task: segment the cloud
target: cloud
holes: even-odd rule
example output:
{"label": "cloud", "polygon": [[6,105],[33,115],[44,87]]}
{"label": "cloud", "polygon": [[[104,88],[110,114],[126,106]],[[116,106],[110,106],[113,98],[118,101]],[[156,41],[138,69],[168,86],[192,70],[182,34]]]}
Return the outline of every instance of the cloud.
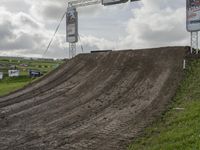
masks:
{"label": "cloud", "polygon": [[33,41],[30,40],[32,39],[31,37],[33,34],[33,32],[30,32],[30,29],[34,28],[35,31],[40,25],[36,21],[26,14],[19,12],[21,13],[16,14],[9,12],[4,8],[2,7],[0,7],[1,18],[0,21],[0,45],[1,50],[5,50],[22,49],[29,48],[33,46]]}
{"label": "cloud", "polygon": [[183,1],[179,0],[175,2],[172,0],[157,0],[151,1],[147,0],[143,0],[143,5],[140,9],[136,9],[132,10],[134,17],[129,20],[128,22],[127,29],[127,33],[128,33],[124,41],[120,46],[128,47],[128,46],[136,48],[151,47],[166,46],[175,45],[187,45],[189,40],[188,39],[188,33],[186,32],[185,25],[185,5],[179,5],[183,3],[181,2]]}
{"label": "cloud", "polygon": [[[36,19],[30,15],[23,12],[14,13],[9,11],[3,7],[0,7],[0,15],[1,13],[0,22],[0,55],[24,56],[31,57],[42,57],[45,50],[52,36],[54,31],[52,30],[48,30],[43,23]],[[60,58],[67,57],[65,37],[65,33],[61,34],[58,33],[52,45],[47,53],[44,57],[55,57]]]}
{"label": "cloud", "polygon": [[29,6],[27,3],[24,2],[27,0],[1,0],[0,3],[0,4],[2,7],[6,7],[6,9],[10,12],[14,13],[15,11],[15,13],[18,12],[28,12]]}
{"label": "cloud", "polygon": [[[79,32],[81,36],[81,40],[78,44],[79,46],[81,42],[86,51],[102,49],[132,49],[163,46],[178,45],[187,45],[189,40],[185,27],[185,1],[181,0],[142,0],[141,2],[110,6],[104,7],[100,5],[97,5],[78,9],[79,13]],[[0,54],[10,54],[32,56],[42,56],[43,53],[63,12],[66,11],[67,5],[67,0],[36,0],[32,1],[28,0],[2,0],[0,10]],[[65,24],[64,21],[54,41],[47,54],[47,57],[67,57],[67,44],[65,41]],[[80,47],[77,51],[80,52]],[[21,6],[22,10],[19,9]]]}
{"label": "cloud", "polygon": [[31,15],[29,15],[21,12],[17,14],[16,17],[16,21],[18,21],[19,25],[24,26],[29,26],[33,28],[37,29],[43,26],[42,24],[30,16]]}
{"label": "cloud", "polygon": [[113,42],[110,41],[103,38],[97,38],[93,36],[89,35],[90,36],[83,36],[81,37],[82,41],[81,41],[83,45],[88,47],[89,50],[95,50],[99,49],[103,50],[106,49],[110,49],[110,48],[113,49],[114,47],[114,46],[111,48],[111,45],[113,45]]}
{"label": "cloud", "polygon": [[[141,1],[143,2],[139,2],[140,7],[135,7],[131,9],[132,14],[128,20],[124,20],[122,16],[118,18],[114,18],[112,23],[108,23],[107,26],[108,31],[105,31],[116,37],[116,31],[119,32],[119,36],[113,40],[105,37],[103,38],[94,35],[82,37],[88,43],[94,43],[90,46],[94,45],[98,49],[132,49],[145,48],[165,46],[183,45],[184,46],[189,44],[189,36],[186,31],[185,24],[185,3],[181,0],[174,1],[172,0],[156,0],[152,1],[146,0]],[[118,28],[118,31],[114,28],[118,25],[113,26],[113,27],[108,24],[113,25],[113,23],[117,23],[116,21],[117,19],[119,24],[120,20],[124,23],[123,28],[124,26],[125,30]],[[118,8],[124,9],[121,5],[114,8],[106,10],[105,12],[109,12],[113,15],[115,12],[115,10],[113,14],[110,10]],[[124,34],[120,33],[120,32],[120,30],[125,32]],[[106,21],[101,20],[104,24]],[[105,19],[106,18],[105,14],[103,15]]]}
{"label": "cloud", "polygon": [[[25,0],[27,4],[28,3],[31,6],[30,11],[31,15],[37,18],[40,18],[41,20],[50,21],[58,19],[67,9],[68,5],[68,0],[36,0],[32,1],[28,0]],[[96,14],[100,13],[100,12],[102,9],[103,8],[99,5],[94,5],[96,6],[91,6],[84,8],[78,8],[80,14],[85,15],[91,15],[89,16]]]}
{"label": "cloud", "polygon": [[12,32],[13,26],[9,21],[6,21],[0,24],[0,36],[1,34],[0,38],[0,42],[4,42],[3,41],[13,37],[14,36]]}
{"label": "cloud", "polygon": [[30,13],[34,18],[38,18],[41,19],[39,20],[44,22],[47,21],[51,21],[56,19],[59,18],[61,14],[66,11],[67,5],[66,5],[67,3],[63,0],[56,1],[54,0],[42,0],[44,1],[38,0],[34,0],[36,1],[29,1],[27,2],[31,4]]}
{"label": "cloud", "polygon": [[[83,26],[85,30],[92,31],[93,34],[87,37],[86,34],[88,33],[84,33],[85,37],[81,37],[86,41],[98,49],[133,49],[154,47],[167,46],[182,45],[184,46],[189,44],[189,36],[186,31],[185,24],[186,17],[185,7],[185,3],[181,0],[174,1],[172,0],[156,0],[152,1],[146,0],[141,0],[143,1],[136,4],[129,5],[117,5],[113,7],[106,7],[101,10],[101,14],[95,15],[100,20],[97,22],[91,22],[88,28],[86,24],[91,19],[85,18],[88,21],[84,23]],[[131,9],[130,15],[123,15],[130,11],[127,9]],[[94,27],[92,23],[96,25]],[[100,27],[100,25],[104,27]]]}

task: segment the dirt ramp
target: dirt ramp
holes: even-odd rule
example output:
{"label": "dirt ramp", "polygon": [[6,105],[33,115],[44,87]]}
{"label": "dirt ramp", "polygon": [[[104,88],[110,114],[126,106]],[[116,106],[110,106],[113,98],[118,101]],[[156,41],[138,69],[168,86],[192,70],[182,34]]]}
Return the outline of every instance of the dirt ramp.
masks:
{"label": "dirt ramp", "polygon": [[122,51],[103,53],[83,54],[76,57],[42,80],[24,89],[5,97],[0,98],[0,148],[3,150],[23,150],[21,149],[46,150],[120,150],[125,149],[128,143],[146,126],[158,116],[159,116],[175,93],[182,76],[182,67],[186,49],[183,47],[170,47],[165,48],[131,51]]}

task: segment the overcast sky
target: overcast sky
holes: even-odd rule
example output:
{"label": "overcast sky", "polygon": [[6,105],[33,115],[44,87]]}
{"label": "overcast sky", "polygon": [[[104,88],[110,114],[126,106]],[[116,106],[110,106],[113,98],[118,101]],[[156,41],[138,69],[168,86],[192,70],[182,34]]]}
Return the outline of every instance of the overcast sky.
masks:
{"label": "overcast sky", "polygon": [[[85,52],[92,50],[115,49],[113,50],[124,49],[134,49],[156,47],[178,45],[188,45],[189,41],[189,35],[186,31],[185,24],[185,0],[142,0],[142,2],[129,3],[111,6],[106,6],[106,7],[99,5],[90,6],[78,9],[79,15],[79,32],[81,40],[78,45],[82,44]],[[0,0],[0,55],[9,56],[43,57],[42,56],[55,29],[62,15],[65,11],[67,7],[67,0]],[[63,21],[60,29],[53,43],[45,57],[62,58],[68,57],[68,45],[65,41],[65,21]],[[78,52],[81,52],[79,45],[78,47]]]}

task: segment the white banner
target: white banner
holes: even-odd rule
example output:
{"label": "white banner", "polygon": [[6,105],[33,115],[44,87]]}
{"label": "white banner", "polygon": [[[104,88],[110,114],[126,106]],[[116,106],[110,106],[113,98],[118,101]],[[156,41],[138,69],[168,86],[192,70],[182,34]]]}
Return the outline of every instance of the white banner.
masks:
{"label": "white banner", "polygon": [[187,29],[189,32],[198,31],[200,31],[200,0],[187,0],[187,19],[186,23]]}
{"label": "white banner", "polygon": [[68,31],[68,36],[72,36],[76,34],[76,28],[74,24],[68,24],[67,33]]}
{"label": "white banner", "polygon": [[18,70],[8,70],[8,73],[9,77],[18,77],[20,73],[20,71]]}
{"label": "white banner", "polygon": [[4,79],[3,78],[3,72],[0,72],[0,80]]}
{"label": "white banner", "polygon": [[66,16],[66,26],[67,38],[67,42],[72,43],[74,43],[78,41],[78,14],[75,8],[68,8]]}

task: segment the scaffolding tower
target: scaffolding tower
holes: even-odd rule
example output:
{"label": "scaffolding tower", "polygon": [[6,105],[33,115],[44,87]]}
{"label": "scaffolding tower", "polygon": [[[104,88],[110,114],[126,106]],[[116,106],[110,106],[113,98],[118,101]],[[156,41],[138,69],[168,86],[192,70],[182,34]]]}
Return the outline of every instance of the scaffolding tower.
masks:
{"label": "scaffolding tower", "polygon": [[69,43],[69,58],[72,58],[76,56],[76,43]]}
{"label": "scaffolding tower", "polygon": [[198,31],[194,32],[191,32],[191,45],[190,43],[191,47],[191,53],[195,52],[197,55],[199,52],[198,45],[199,47],[198,41],[199,37],[198,36]]}
{"label": "scaffolding tower", "polygon": [[[101,0],[69,0],[68,3],[68,8],[74,8],[83,7],[91,5],[100,4],[101,2]],[[69,58],[71,58],[75,57],[77,52],[77,48],[76,45],[77,41],[75,42],[69,43]],[[79,34],[75,35],[78,36],[78,35]]]}
{"label": "scaffolding tower", "polygon": [[[112,5],[120,3],[128,2],[128,0],[111,0],[113,1],[107,0],[68,0],[68,9],[71,8],[75,8],[75,9],[79,7],[84,7],[92,5],[101,4],[105,4],[102,2],[107,1],[108,4],[106,5],[110,4],[108,5]],[[72,58],[76,56],[76,44],[78,41],[78,40],[76,41],[69,41],[69,58]],[[139,1],[141,0],[130,0],[132,2]],[[75,35],[78,36],[78,34]],[[76,28],[78,28],[77,26]]]}

